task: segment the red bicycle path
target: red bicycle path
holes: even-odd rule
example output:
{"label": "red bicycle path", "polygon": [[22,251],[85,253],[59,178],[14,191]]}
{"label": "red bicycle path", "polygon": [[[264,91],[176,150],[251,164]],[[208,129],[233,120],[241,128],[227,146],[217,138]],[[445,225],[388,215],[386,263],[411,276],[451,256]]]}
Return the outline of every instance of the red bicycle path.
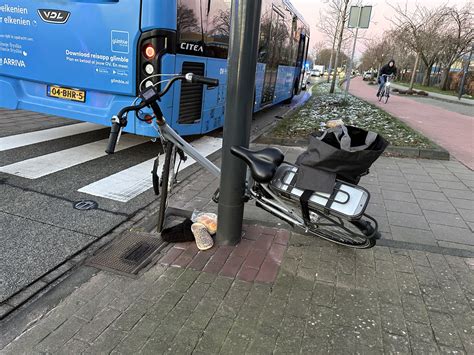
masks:
{"label": "red bicycle path", "polygon": [[377,85],[373,86],[369,85],[360,78],[354,78],[350,84],[350,93],[355,96],[373,104],[401,120],[414,129],[420,132],[437,144],[447,150],[454,157],[472,170],[474,170],[474,118],[427,104],[422,103],[394,94],[389,99],[387,104],[378,101],[376,95]]}

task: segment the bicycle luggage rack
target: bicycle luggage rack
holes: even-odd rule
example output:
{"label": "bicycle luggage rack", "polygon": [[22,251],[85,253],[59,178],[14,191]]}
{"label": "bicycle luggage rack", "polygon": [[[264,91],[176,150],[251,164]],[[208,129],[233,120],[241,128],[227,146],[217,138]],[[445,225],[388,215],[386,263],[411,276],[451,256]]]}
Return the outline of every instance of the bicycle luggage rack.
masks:
{"label": "bicycle luggage rack", "polygon": [[[336,202],[340,204],[347,204],[350,200],[350,194],[345,191],[340,189],[341,183],[337,183],[333,190],[332,194],[324,194],[316,191],[311,195],[315,195],[327,200],[332,204],[332,203]],[[288,192],[288,189],[298,188],[294,185],[292,185],[296,179],[296,172],[293,178],[290,183],[285,183],[286,177],[291,173],[295,172],[292,170],[286,170],[280,182],[286,189],[289,195],[291,196],[291,192]],[[340,193],[344,195],[348,198],[344,201],[336,200],[336,196]],[[330,206],[327,207],[330,208]]]}
{"label": "bicycle luggage rack", "polygon": [[[347,220],[357,220],[361,218],[367,207],[370,197],[370,193],[366,190],[358,186],[357,186],[337,180],[335,186],[332,192],[327,194],[318,192],[313,192],[312,196],[309,201],[309,203],[312,209],[321,211],[327,215],[332,215],[340,217]],[[276,189],[281,196],[294,202],[299,202],[299,195],[292,190],[294,189],[299,190],[302,194],[304,190],[295,186],[297,175],[297,167],[289,163],[287,166],[282,166],[283,171],[276,173],[274,178],[270,184],[270,187]],[[348,214],[347,211],[340,211],[336,208],[335,204],[342,206],[346,205],[351,202],[364,204],[359,205],[359,210],[358,214]],[[343,187],[354,189],[363,193],[367,193],[368,197],[365,201],[350,200],[354,197],[349,192],[344,190]],[[315,196],[322,200],[318,202],[311,200]],[[294,174],[293,178],[290,174]]]}

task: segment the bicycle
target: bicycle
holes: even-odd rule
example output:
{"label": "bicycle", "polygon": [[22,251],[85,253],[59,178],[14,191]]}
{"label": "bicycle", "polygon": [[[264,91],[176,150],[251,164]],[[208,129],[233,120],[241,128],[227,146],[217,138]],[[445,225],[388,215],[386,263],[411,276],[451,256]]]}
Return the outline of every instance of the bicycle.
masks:
{"label": "bicycle", "polygon": [[382,90],[380,90],[378,97],[379,97],[379,101],[380,103],[385,96],[385,104],[387,103],[390,96],[391,81],[390,81],[394,76],[392,75],[382,74],[386,79],[385,78],[385,82],[382,88]]}
{"label": "bicycle", "polygon": [[[370,199],[370,193],[361,187],[337,180],[333,193],[329,194],[315,192],[304,207],[300,200],[303,191],[295,187],[294,183],[298,167],[285,161],[283,153],[278,148],[270,147],[255,151],[239,146],[233,146],[231,150],[232,154],[247,163],[248,171],[244,198],[245,202],[255,200],[257,206],[295,227],[332,242],[349,247],[362,249],[373,247],[380,236],[377,221],[365,212]],[[189,73],[185,75],[179,74],[170,79],[161,92],[154,86],[146,88],[140,95],[140,103],[125,107],[113,118],[106,154],[113,154],[122,129],[127,123],[127,114],[132,111],[137,112],[148,106],[153,110],[155,122],[165,149],[165,157],[161,179],[156,171],[153,175],[155,192],[161,197],[158,221],[158,232],[163,229],[167,215],[168,197],[177,179],[180,164],[189,156],[216,177],[220,178],[220,169],[200,153],[173,130],[166,122],[158,103],[176,81],[184,81],[211,86],[218,86],[218,80]],[[218,189],[212,198],[217,203],[219,196]],[[157,168],[160,155],[154,162]],[[176,167],[177,156],[180,160]]]}

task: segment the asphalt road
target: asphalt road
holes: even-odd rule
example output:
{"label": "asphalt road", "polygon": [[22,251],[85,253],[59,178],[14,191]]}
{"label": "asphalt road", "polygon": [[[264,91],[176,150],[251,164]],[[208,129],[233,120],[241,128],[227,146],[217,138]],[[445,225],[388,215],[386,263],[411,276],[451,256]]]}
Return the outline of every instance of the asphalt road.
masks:
{"label": "asphalt road", "polygon": [[[26,112],[0,110],[0,165],[0,241],[0,304],[85,248],[93,247],[93,243],[156,199],[151,187],[150,173],[153,159],[160,150],[160,145],[142,137],[128,136],[123,137],[120,144],[122,150],[111,156],[106,156],[104,152],[108,129],[63,119]],[[289,105],[281,105],[255,115],[252,127],[252,135],[258,133],[288,110]],[[194,139],[194,143],[202,146],[207,155],[220,147],[219,132],[214,132],[211,137]],[[80,200],[94,200],[98,207],[90,210],[76,210],[73,205]],[[304,93],[294,99],[291,107],[300,104],[309,93]],[[205,150],[211,145],[212,151]]]}

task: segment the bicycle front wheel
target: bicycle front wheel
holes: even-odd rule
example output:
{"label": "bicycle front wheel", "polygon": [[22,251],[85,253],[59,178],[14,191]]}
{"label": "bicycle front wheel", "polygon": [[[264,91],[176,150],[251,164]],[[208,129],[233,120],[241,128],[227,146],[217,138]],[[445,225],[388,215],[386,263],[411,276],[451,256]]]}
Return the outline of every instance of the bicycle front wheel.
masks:
{"label": "bicycle front wheel", "polygon": [[387,88],[385,92],[385,104],[387,103],[390,96],[390,90]]}
{"label": "bicycle front wheel", "polygon": [[316,236],[337,244],[352,248],[361,249],[366,249],[374,247],[376,244],[376,238],[366,238],[374,233],[374,229],[368,221],[361,221],[347,222],[341,224],[331,223],[331,221],[327,221],[327,223],[322,223],[316,224],[309,228],[309,232]]}
{"label": "bicycle front wheel", "polygon": [[160,203],[158,215],[158,222],[157,229],[160,234],[164,228],[166,216],[166,212],[168,205],[168,195],[170,192],[173,181],[174,175],[174,167],[176,156],[176,151],[175,146],[172,142],[167,142],[165,148],[165,158],[162,173],[160,192]]}

